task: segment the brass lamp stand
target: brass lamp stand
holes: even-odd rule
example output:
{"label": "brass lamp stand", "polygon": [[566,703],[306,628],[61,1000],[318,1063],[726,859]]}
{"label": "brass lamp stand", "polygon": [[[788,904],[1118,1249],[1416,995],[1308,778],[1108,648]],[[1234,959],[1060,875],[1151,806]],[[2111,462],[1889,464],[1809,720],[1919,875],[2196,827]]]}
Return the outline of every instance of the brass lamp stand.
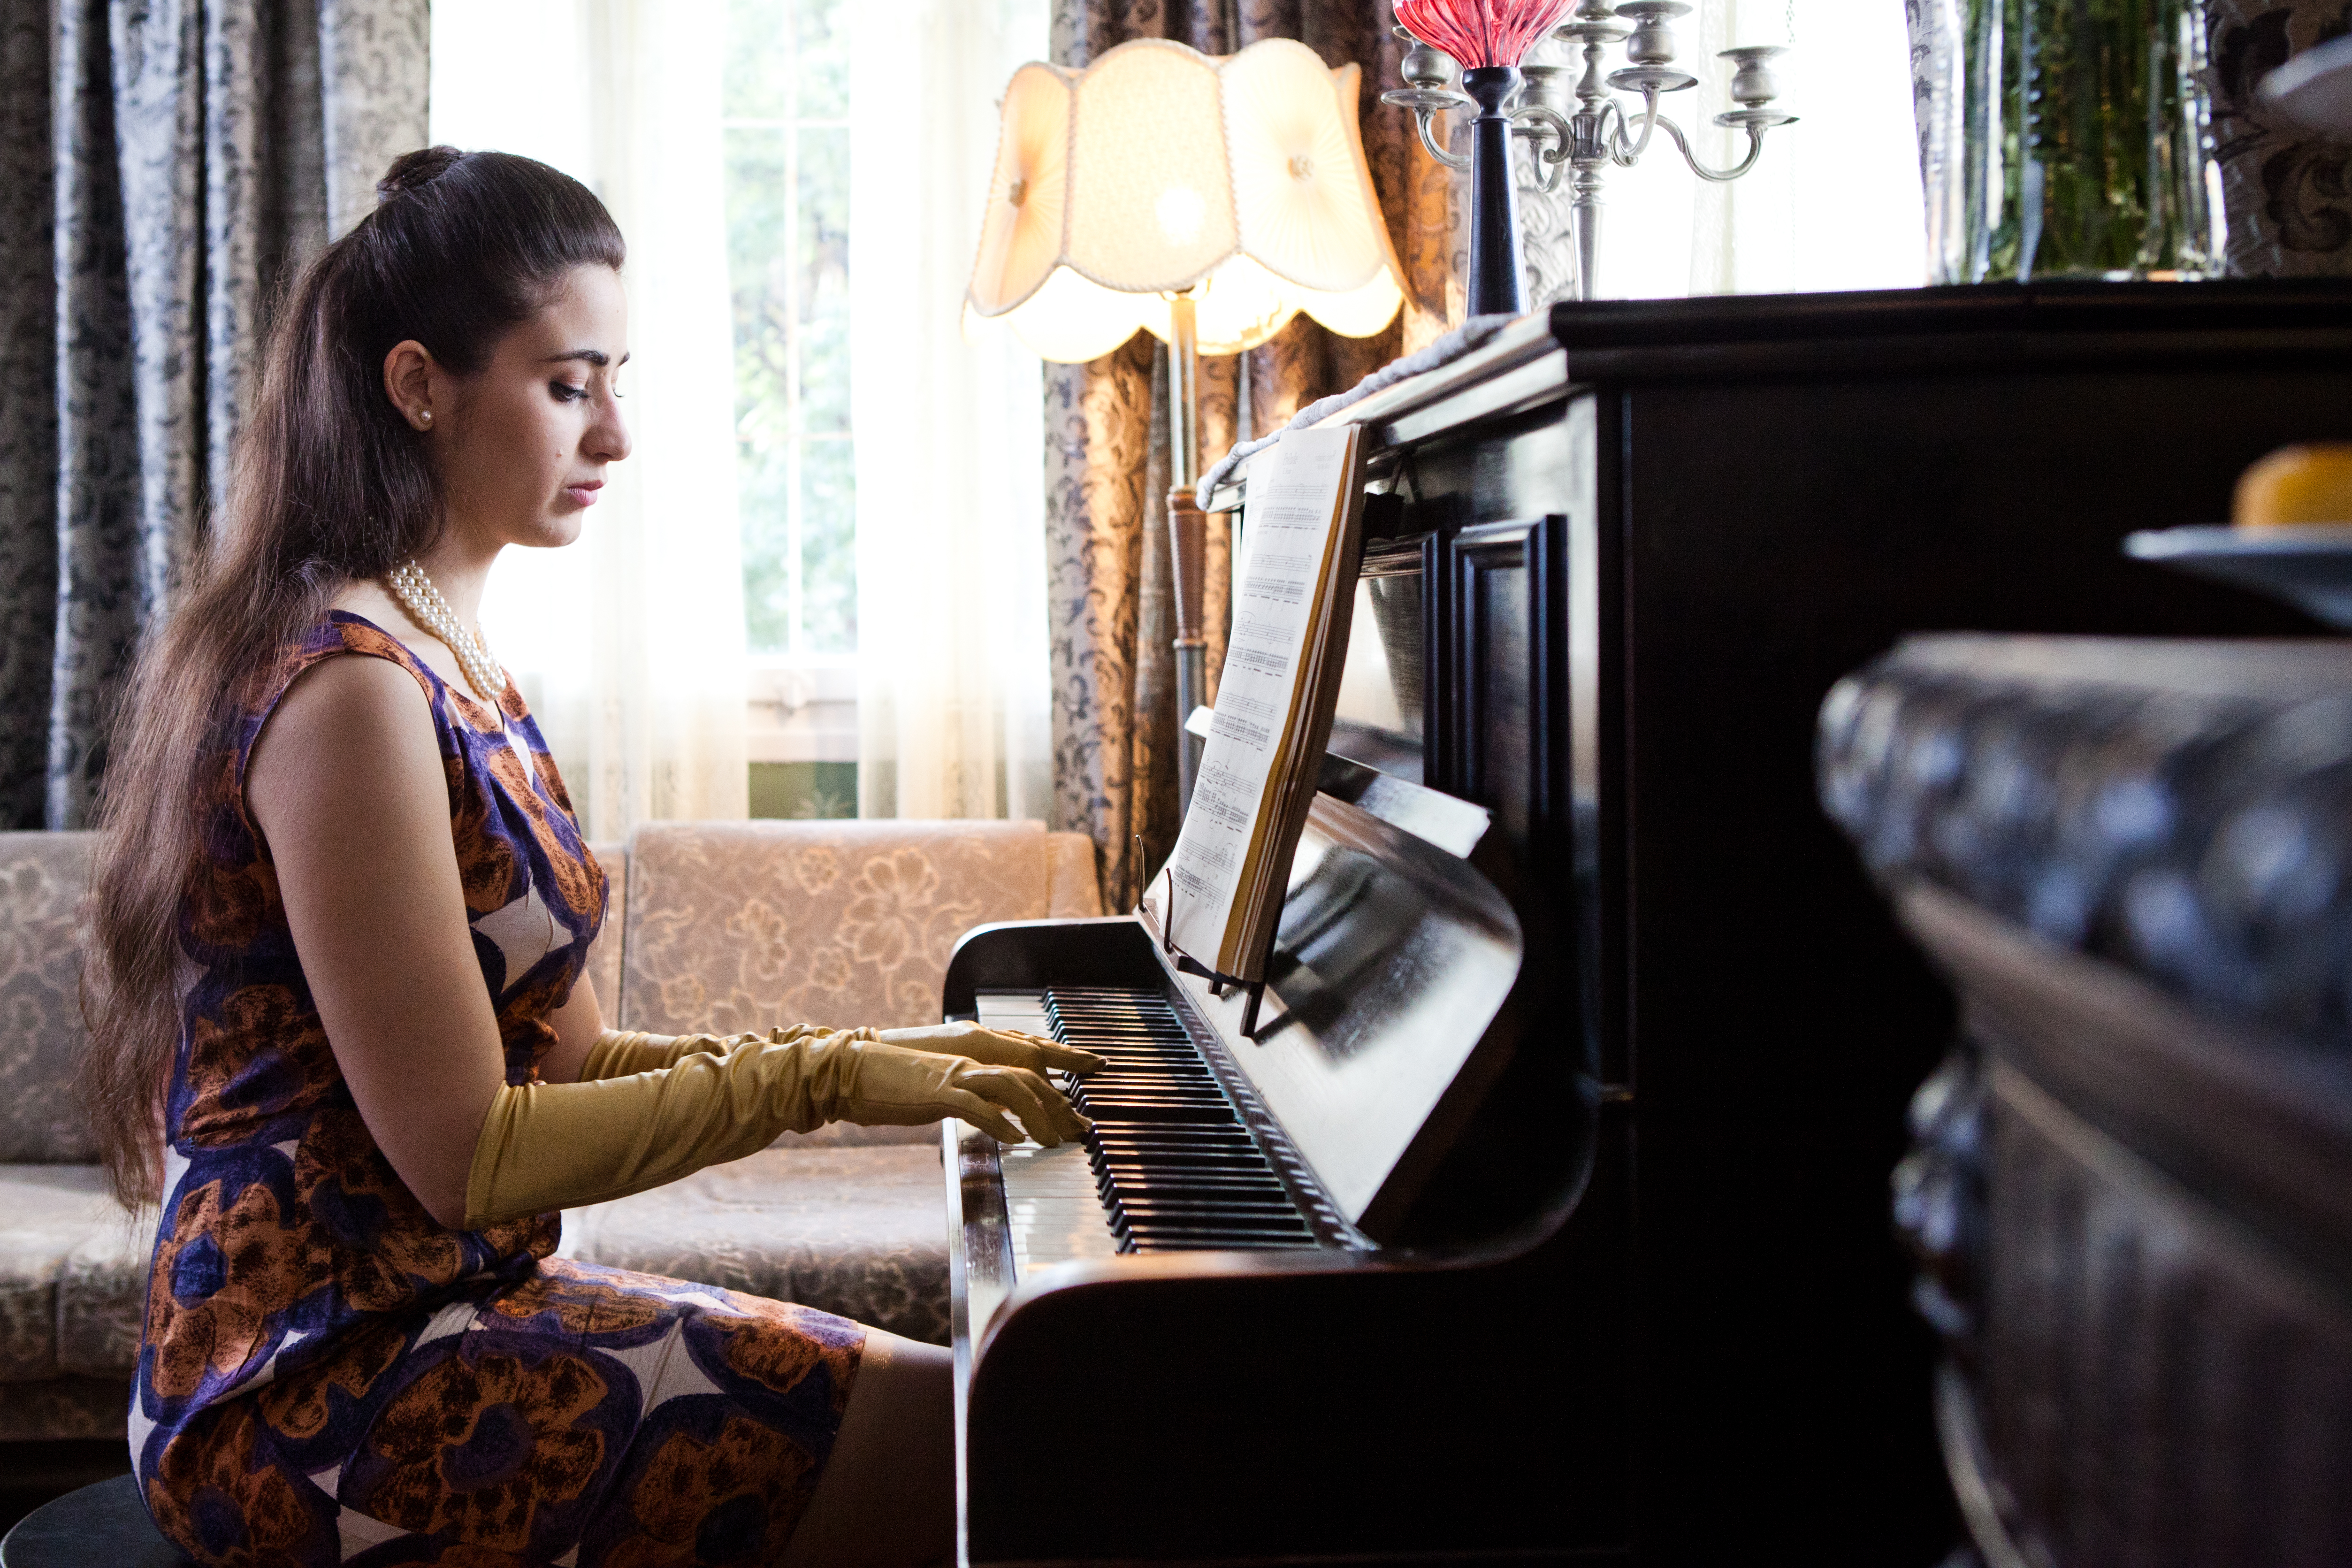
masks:
{"label": "brass lamp stand", "polygon": [[1202,742],[1186,726],[1191,714],[1206,698],[1204,587],[1206,572],[1206,519],[1196,496],[1199,460],[1197,317],[1195,298],[1189,290],[1171,297],[1171,329],[1169,357],[1170,403],[1169,414],[1171,487],[1167,496],[1176,630],[1173,642],[1177,701],[1180,812],[1189,808]]}

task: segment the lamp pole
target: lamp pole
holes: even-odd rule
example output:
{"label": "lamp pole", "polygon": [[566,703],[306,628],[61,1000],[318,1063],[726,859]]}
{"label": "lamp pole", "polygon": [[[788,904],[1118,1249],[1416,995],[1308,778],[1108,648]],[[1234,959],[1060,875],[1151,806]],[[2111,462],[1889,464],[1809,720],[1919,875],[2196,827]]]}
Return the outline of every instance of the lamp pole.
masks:
{"label": "lamp pole", "polygon": [[1188,809],[1198,767],[1200,742],[1184,725],[1192,710],[1206,695],[1203,607],[1207,521],[1195,495],[1198,472],[1198,422],[1196,300],[1190,290],[1171,297],[1170,382],[1170,488],[1168,500],[1176,631],[1173,641],[1177,698],[1180,814]]}

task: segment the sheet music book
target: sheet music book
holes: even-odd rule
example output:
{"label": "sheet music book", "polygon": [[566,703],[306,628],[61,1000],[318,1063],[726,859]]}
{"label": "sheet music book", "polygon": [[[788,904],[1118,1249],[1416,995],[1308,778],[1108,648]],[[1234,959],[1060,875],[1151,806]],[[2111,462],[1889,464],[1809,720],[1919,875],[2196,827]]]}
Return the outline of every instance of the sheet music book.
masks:
{"label": "sheet music book", "polygon": [[1185,821],[1166,869],[1147,895],[1173,947],[1229,978],[1258,982],[1269,950],[1329,733],[1345,656],[1360,553],[1364,447],[1360,425],[1290,430],[1250,466],[1241,583],[1212,723]]}

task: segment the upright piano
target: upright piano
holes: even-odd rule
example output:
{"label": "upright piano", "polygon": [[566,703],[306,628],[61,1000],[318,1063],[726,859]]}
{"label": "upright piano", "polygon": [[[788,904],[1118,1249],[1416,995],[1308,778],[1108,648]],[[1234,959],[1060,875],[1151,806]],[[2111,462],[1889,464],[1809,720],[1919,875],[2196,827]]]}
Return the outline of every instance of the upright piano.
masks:
{"label": "upright piano", "polygon": [[[1932,1427],[1930,1335],[1913,1317],[1885,1205],[1907,1096],[1942,1051],[1952,1005],[1812,804],[1813,713],[1835,679],[1907,631],[1945,627],[2200,635],[2310,632],[2292,612],[2126,560],[2126,532],[2222,517],[2239,468],[2287,440],[2345,437],[2352,410],[2352,287],[2326,282],[2056,286],[1559,306],[1351,410],[1372,437],[1365,553],[1339,718],[1289,890],[1260,1027],[1243,1035],[1240,1000],[1176,970],[1149,915],[981,928],[951,957],[943,1009],[1087,1045],[1112,1065],[1074,1090],[1097,1129],[1085,1148],[1003,1150],[953,1122],[946,1131],[963,1562],[1491,1562],[1933,1563],[1957,1538]],[[1204,502],[1246,525],[1247,467]]]}

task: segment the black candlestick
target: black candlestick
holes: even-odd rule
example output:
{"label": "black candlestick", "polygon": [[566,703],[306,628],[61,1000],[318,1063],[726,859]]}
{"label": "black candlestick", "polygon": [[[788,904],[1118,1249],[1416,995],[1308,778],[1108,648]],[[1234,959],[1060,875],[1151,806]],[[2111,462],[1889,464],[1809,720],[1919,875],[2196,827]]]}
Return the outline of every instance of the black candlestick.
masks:
{"label": "black candlestick", "polygon": [[1472,317],[1495,314],[1519,315],[1525,310],[1515,192],[1510,162],[1512,122],[1503,108],[1521,82],[1516,67],[1482,67],[1464,70],[1462,86],[1481,110],[1474,124],[1467,313]]}

